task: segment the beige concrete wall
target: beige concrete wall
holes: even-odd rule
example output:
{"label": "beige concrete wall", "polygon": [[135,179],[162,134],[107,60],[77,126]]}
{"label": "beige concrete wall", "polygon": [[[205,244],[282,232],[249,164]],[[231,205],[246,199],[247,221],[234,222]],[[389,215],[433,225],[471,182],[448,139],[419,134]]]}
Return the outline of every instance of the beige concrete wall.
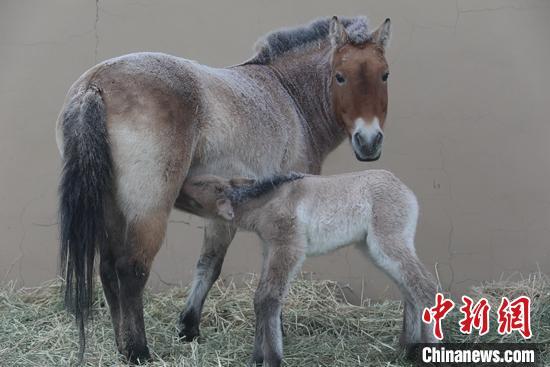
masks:
{"label": "beige concrete wall", "polygon": [[[146,1],[93,1],[43,1],[1,0],[0,13],[0,279],[18,279],[23,285],[33,285],[55,276],[57,259],[56,188],[60,165],[54,138],[54,123],[68,86],[84,71],[98,61],[129,52],[143,50],[162,51],[216,66],[238,63],[251,55],[251,46],[260,35],[278,27],[303,23],[318,16],[337,14],[367,14],[375,24],[390,16],[394,26],[394,35],[388,55],[391,64],[389,117],[383,159],[372,165],[356,162],[347,142],[329,157],[324,170],[327,174],[382,166],[393,171],[417,192],[422,210],[417,239],[418,253],[433,271],[436,263],[442,284],[456,292],[477,281],[499,278],[503,272],[545,270],[550,269],[550,162],[550,94],[547,89],[550,84],[550,3],[546,1],[364,1]],[[201,219],[174,212],[165,243],[156,261],[150,284],[156,287],[164,283],[188,283],[201,245]],[[391,283],[352,247],[333,254],[306,261],[305,270],[314,271],[318,277],[335,279],[352,285],[359,294],[363,283],[365,294],[377,297],[396,295]],[[231,247],[222,275],[226,276],[258,270],[260,249],[253,234],[239,234]]]}

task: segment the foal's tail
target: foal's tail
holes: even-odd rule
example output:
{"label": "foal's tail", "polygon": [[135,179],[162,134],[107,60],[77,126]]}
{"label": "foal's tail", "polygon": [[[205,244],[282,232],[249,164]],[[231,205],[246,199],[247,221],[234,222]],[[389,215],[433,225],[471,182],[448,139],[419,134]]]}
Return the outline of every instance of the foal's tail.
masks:
{"label": "foal's tail", "polygon": [[61,273],[65,278],[65,306],[74,312],[79,330],[80,359],[82,359],[85,347],[85,326],[93,300],[94,257],[98,243],[106,239],[104,215],[104,194],[111,184],[112,163],[106,123],[106,115],[101,92],[96,86],[90,86],[87,90],[76,95],[68,104],[61,117],[60,126],[63,132],[63,169],[59,188],[60,240],[60,263]]}

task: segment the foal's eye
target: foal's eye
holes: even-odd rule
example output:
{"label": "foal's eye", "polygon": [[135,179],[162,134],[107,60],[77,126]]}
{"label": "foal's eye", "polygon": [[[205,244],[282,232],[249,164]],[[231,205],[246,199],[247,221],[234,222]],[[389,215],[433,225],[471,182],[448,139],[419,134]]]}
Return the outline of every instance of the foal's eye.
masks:
{"label": "foal's eye", "polygon": [[382,75],[382,79],[385,83],[387,81],[389,76],[389,72],[387,72]]}
{"label": "foal's eye", "polygon": [[345,83],[346,81],[345,77],[341,74],[341,73],[337,72],[336,71],[335,78],[337,82],[337,83],[341,85]]}

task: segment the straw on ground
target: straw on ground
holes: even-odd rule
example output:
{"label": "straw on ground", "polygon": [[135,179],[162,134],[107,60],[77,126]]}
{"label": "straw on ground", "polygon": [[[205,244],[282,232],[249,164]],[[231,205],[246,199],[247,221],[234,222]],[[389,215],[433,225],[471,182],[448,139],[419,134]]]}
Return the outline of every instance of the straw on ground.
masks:
{"label": "straw on ground", "polygon": [[[294,282],[284,310],[285,347],[285,366],[409,366],[398,350],[398,337],[401,329],[402,307],[399,301],[374,302],[364,299],[363,306],[351,305],[344,300],[340,286],[333,281],[316,281],[302,277]],[[253,292],[257,279],[251,275],[242,287],[218,282],[212,291],[205,306],[200,341],[186,344],[177,339],[176,320],[186,295],[186,289],[176,288],[146,296],[145,311],[147,333],[154,360],[149,366],[211,367],[228,366],[242,366],[249,358],[253,344]],[[13,284],[0,288],[0,366],[61,366],[74,364],[77,358],[78,338],[72,317],[62,308],[59,283],[55,281],[33,289],[15,289]],[[498,304],[501,296],[514,297],[523,293],[532,299],[532,327],[534,335],[531,342],[550,343],[550,284],[545,276],[537,273],[518,282],[499,282],[486,284],[472,290],[472,298],[477,299],[483,295],[493,304]],[[102,366],[125,365],[116,350],[112,328],[101,290],[97,289],[94,319],[89,328],[87,352],[85,358],[85,366]],[[493,331],[481,338],[462,335],[457,330],[458,311],[446,318],[445,332],[453,342],[483,342],[522,341],[516,333],[506,337],[499,336],[495,331],[496,319],[491,319]],[[543,354],[544,365],[550,365],[550,354],[547,349]]]}

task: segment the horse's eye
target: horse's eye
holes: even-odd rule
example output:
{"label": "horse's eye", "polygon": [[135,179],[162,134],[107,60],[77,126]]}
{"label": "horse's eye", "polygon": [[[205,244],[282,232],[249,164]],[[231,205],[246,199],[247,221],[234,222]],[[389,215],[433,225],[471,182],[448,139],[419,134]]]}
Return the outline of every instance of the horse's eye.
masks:
{"label": "horse's eye", "polygon": [[338,72],[335,74],[335,78],[338,84],[342,85],[343,84],[347,81],[346,80],[342,74]]}
{"label": "horse's eye", "polygon": [[389,72],[387,72],[382,75],[382,79],[385,83],[386,82],[389,76]]}

